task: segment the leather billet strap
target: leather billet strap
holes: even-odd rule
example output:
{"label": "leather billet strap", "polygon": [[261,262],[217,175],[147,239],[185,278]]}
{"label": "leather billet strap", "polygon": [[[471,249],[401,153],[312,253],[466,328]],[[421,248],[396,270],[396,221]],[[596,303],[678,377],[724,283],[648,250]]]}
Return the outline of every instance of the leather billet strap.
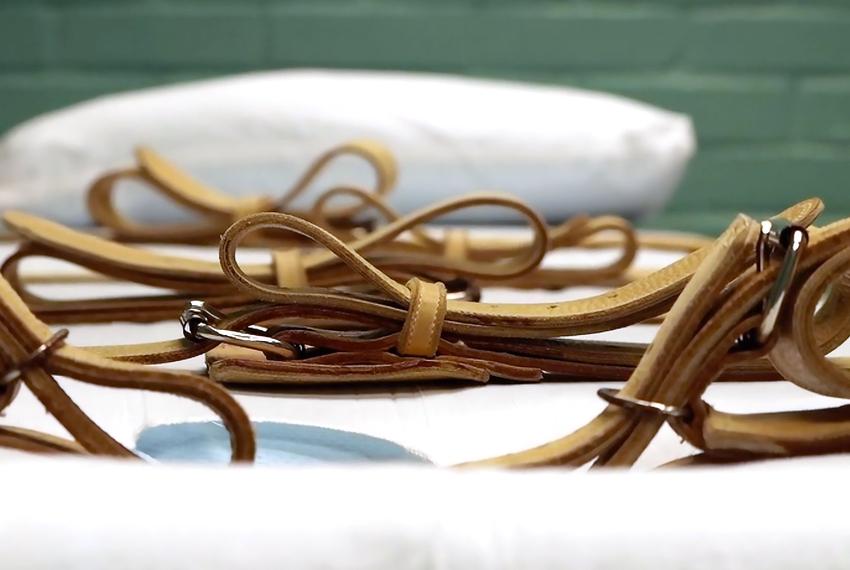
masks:
{"label": "leather billet strap", "polygon": [[[334,236],[309,222],[291,215],[276,213],[263,213],[250,216],[235,223],[223,234],[220,249],[220,262],[224,274],[240,291],[254,299],[280,305],[297,305],[306,312],[315,307],[355,316],[359,315],[400,323],[404,322],[412,297],[409,288],[391,278],[353,249]],[[515,338],[547,338],[603,331],[630,325],[659,314],[668,308],[709,254],[711,248],[693,252],[680,260],[639,280],[593,297],[556,303],[522,304],[499,304],[448,300],[443,330],[448,333],[465,334],[476,337]],[[339,258],[382,293],[388,301],[378,302],[326,289],[289,289],[258,280],[236,261],[236,252],[241,242],[250,233],[269,229],[286,229],[308,237],[328,250],[327,255]],[[797,225],[810,225],[822,208],[819,200],[807,200],[779,214]],[[471,264],[467,271],[473,276],[480,274],[479,266]],[[509,266],[502,276],[510,277],[516,266]],[[742,271],[748,266],[742,263],[738,268]]]}
{"label": "leather billet strap", "polygon": [[[415,276],[449,283],[459,278],[464,282],[485,285],[498,283],[506,286],[558,288],[591,283],[606,284],[625,275],[637,251],[636,236],[626,221],[614,216],[573,218],[554,228],[547,227],[536,213],[518,199],[499,194],[473,194],[439,203],[402,217],[388,210],[390,222],[367,234],[347,242],[349,249],[365,255],[372,263],[401,284]],[[18,251],[3,263],[2,273],[40,318],[50,323],[132,321],[145,322],[175,318],[188,299],[201,298],[222,309],[238,307],[254,300],[235,287],[216,263],[158,253],[94,236],[22,212],[5,212],[3,221],[22,240]],[[67,261],[109,278],[128,281],[165,289],[165,294],[139,297],[97,298],[69,301],[46,299],[29,290],[20,270],[20,261],[33,256],[44,256]],[[332,252],[313,247],[274,249],[271,263],[247,265],[244,270],[253,280],[290,287],[350,287],[371,290],[374,284]],[[532,229],[532,239],[475,238],[451,229],[443,240],[430,236],[421,225],[462,208],[493,206],[511,209],[528,221]],[[564,269],[539,267],[543,256],[554,248],[579,246],[603,236],[620,241],[621,255],[609,265],[590,269]],[[292,232],[275,232],[284,237]]]}
{"label": "leather billet strap", "polygon": [[0,361],[6,371],[0,381],[0,411],[12,404],[21,384],[25,384],[51,415],[74,437],[73,441],[21,428],[6,426],[0,427],[0,445],[32,451],[99,454],[120,457],[135,457],[134,453],[115,440],[77,406],[57,382],[54,374],[105,387],[147,390],[184,397],[197,401],[215,412],[231,435],[232,457],[233,461],[252,461],[256,452],[253,429],[246,413],[227,391],[207,378],[194,374],[120,361],[102,356],[92,351],[65,343],[31,312],[5,280],[0,279]]}
{"label": "leather billet strap", "polygon": [[[836,388],[840,380],[848,381],[847,372],[829,363],[820,351],[818,334],[788,336],[791,328],[818,319],[832,346],[845,339],[848,324],[847,293],[841,285],[846,265],[846,249],[850,241],[850,223],[846,220],[810,232],[809,242],[789,294],[776,338],[767,345],[741,349],[740,336],[757,325],[762,317],[759,311],[780,269],[775,266],[759,273],[752,266],[741,273],[733,266],[751,256],[759,227],[750,220],[739,220],[726,234],[680,296],[659,331],[657,337],[620,393],[626,396],[680,408],[684,406],[691,412],[681,419],[636,412],[617,406],[610,406],[587,426],[561,439],[527,451],[488,460],[483,465],[524,465],[557,463],[578,464],[596,460],[596,465],[621,466],[633,464],[666,419],[690,442],[710,454],[742,458],[848,451],[847,407],[830,410],[744,415],[719,413],[698,400],[708,385],[727,365],[767,353],[785,378],[810,389],[813,381],[806,375],[814,373],[826,383],[822,374],[829,374]],[[811,295],[818,297],[826,280],[837,284],[843,303],[830,303],[813,318]],[[796,357],[810,363],[791,369],[782,362],[794,361]],[[799,356],[818,353],[812,360]]]}
{"label": "leather billet strap", "polygon": [[[844,451],[846,443],[844,410],[820,412],[786,412],[784,416],[732,416],[715,412],[698,400],[707,385],[729,366],[739,366],[768,355],[783,377],[821,393],[842,394],[844,371],[819,356],[844,340],[850,328],[843,273],[847,268],[845,253],[850,239],[850,220],[810,230],[808,245],[788,287],[788,299],[775,336],[763,345],[740,344],[742,336],[760,325],[762,305],[779,277],[779,263],[757,271],[753,261],[760,225],[742,215],[710,248],[698,251],[664,269],[605,294],[578,301],[540,305],[470,303],[445,299],[437,283],[423,291],[420,282],[398,283],[330,233],[294,216],[267,213],[247,217],[230,228],[222,240],[221,257],[223,271],[242,293],[268,303],[227,317],[223,324],[238,331],[252,324],[298,316],[346,320],[361,325],[361,330],[341,331],[283,327],[277,335],[315,347],[337,346],[337,350],[308,354],[305,359],[278,361],[257,357],[257,352],[223,354],[211,363],[210,374],[222,381],[251,374],[255,382],[274,381],[288,371],[312,381],[320,376],[347,374],[341,381],[372,380],[381,375],[398,380],[448,376],[483,382],[490,375],[535,381],[534,368],[493,358],[487,343],[517,342],[551,357],[557,336],[607,330],[636,323],[650,316],[667,313],[656,339],[640,356],[619,395],[690,411],[686,418],[667,418],[612,404],[588,425],[563,438],[529,450],[478,462],[471,465],[525,466],[563,464],[630,465],[639,455],[667,419],[690,441],[709,452],[755,456]],[[236,251],[245,233],[273,227],[297,231],[329,249],[385,295],[378,297],[324,289],[290,289],[254,281],[236,262]],[[162,345],[132,348],[118,348],[83,351],[115,372],[126,361],[153,359],[151,353],[163,353]],[[811,224],[822,206],[812,199],[783,212],[782,216],[803,227]],[[59,348],[47,362],[51,372],[86,378],[79,365],[60,367],[72,346]],[[39,333],[8,362],[21,362],[50,334],[41,323]],[[809,355],[795,370],[776,356],[780,347]],[[0,291],[10,314],[30,314],[12,291]],[[87,445],[87,423],[75,416],[69,429],[82,446]],[[804,319],[811,321],[811,338],[789,336]],[[829,296],[813,318],[813,308],[830,282]],[[11,329],[3,337],[21,340],[29,337]],[[0,434],[26,443],[26,434]],[[213,343],[199,343],[195,351],[211,350]],[[634,351],[624,347],[623,360],[635,357]],[[175,350],[192,351],[183,343],[173,343]],[[412,331],[413,339],[401,335],[406,324]],[[435,329],[440,331],[435,352],[432,343]],[[28,378],[43,368],[32,368],[21,377]],[[586,359],[599,358],[585,345]],[[118,452],[106,444],[97,452]],[[822,368],[833,378],[820,378]]]}
{"label": "leather billet strap", "polygon": [[[338,157],[349,155],[363,158],[375,171],[375,185],[372,191],[379,197],[384,196],[392,190],[397,178],[397,167],[393,155],[382,144],[369,140],[353,140],[330,149],[313,162],[284,196],[279,199],[264,196],[233,198],[203,184],[149,148],[139,148],[136,152],[137,166],[108,173],[97,179],[89,189],[88,206],[93,219],[110,230],[112,238],[120,241],[182,243],[215,243],[221,232],[232,222],[251,213],[277,210],[294,212],[307,217],[310,212],[297,212],[292,209],[294,200],[304,193],[319,175]],[[115,200],[116,183],[127,178],[143,181],[179,206],[200,215],[202,220],[194,224],[142,224],[129,219],[117,210]],[[325,213],[322,218],[329,229],[347,236],[352,229],[351,220],[360,208],[349,207]]]}
{"label": "leather billet strap", "polygon": [[[238,330],[255,323],[279,320],[290,322],[295,317],[330,318],[363,328],[359,333],[329,329],[318,330],[295,326],[276,326],[274,336],[285,343],[315,347],[295,361],[268,360],[253,351],[215,349],[209,352],[210,376],[222,382],[301,384],[364,381],[396,381],[399,367],[407,367],[410,381],[418,378],[422,354],[406,357],[404,349],[399,350],[399,338],[417,310],[415,291],[409,285],[392,301],[377,301],[325,289],[304,290],[284,288],[255,282],[235,263],[235,253],[244,234],[274,225],[302,231],[339,256],[385,291],[388,298],[397,293],[397,284],[337,239],[304,220],[278,214],[261,214],[236,223],[223,237],[221,256],[222,268],[247,295],[275,303],[240,313],[221,324]],[[481,372],[473,381],[484,381],[493,376],[514,381],[538,381],[542,379],[628,379],[647,347],[643,345],[546,338],[616,328],[664,313],[706,253],[698,252],[687,259],[648,277],[595,298],[543,306],[478,304],[448,301],[437,317],[443,335],[430,366],[438,366],[448,360],[465,363]],[[768,361],[763,359],[734,367],[723,375],[728,380],[779,378]],[[812,200],[784,213],[806,223],[812,220],[820,205]],[[537,322],[546,322],[534,313],[562,314],[560,329],[537,331]],[[469,380],[455,368],[445,370],[446,378]],[[474,316],[475,323],[462,322],[474,310],[488,312]],[[588,330],[586,321],[595,316],[599,322]],[[510,327],[494,323],[511,322]],[[380,361],[382,366],[369,366]]]}
{"label": "leather billet strap", "polygon": [[[630,465],[637,459],[662,424],[668,420],[691,442],[709,452],[778,455],[847,450],[848,408],[815,412],[788,412],[777,415],[732,416],[716,412],[698,401],[708,384],[727,368],[768,357],[782,377],[817,392],[845,397],[850,391],[846,370],[822,356],[847,338],[850,322],[844,273],[850,266],[846,249],[850,242],[850,219],[810,231],[807,248],[790,283],[786,303],[777,332],[766,344],[751,346],[740,340],[760,325],[762,306],[779,274],[778,264],[757,272],[754,260],[760,225],[742,215],[710,248],[696,252],[644,279],[593,298],[539,306],[448,301],[440,312],[444,343],[457,338],[468,348],[488,339],[547,338],[619,328],[667,310],[667,315],[653,343],[642,354],[619,395],[689,411],[685,418],[667,418],[612,404],[588,425],[568,436],[533,449],[475,463],[479,465],[522,466],[560,464]],[[394,282],[334,237],[302,220],[279,214],[259,214],[236,223],[222,238],[221,261],[226,274],[246,293],[272,304],[229,324],[237,327],[297,310],[336,316],[391,329],[407,322],[415,297],[410,288]],[[234,254],[244,233],[271,226],[284,227],[311,237],[344,259],[383,290],[390,302],[378,302],[323,290],[289,290],[252,281],[237,265]],[[797,226],[809,225],[821,208],[817,201],[807,201],[781,214]],[[222,368],[231,381],[238,373],[239,363],[226,357],[212,362],[211,374]],[[356,352],[346,351],[321,356],[324,360],[356,364]],[[265,379],[284,370],[272,371],[278,363],[264,362]],[[310,363],[291,361],[284,366],[306,372]],[[817,313],[813,309],[830,283],[829,297]],[[244,373],[257,374],[260,367],[252,369],[243,358]],[[313,331],[314,340],[322,335]]]}

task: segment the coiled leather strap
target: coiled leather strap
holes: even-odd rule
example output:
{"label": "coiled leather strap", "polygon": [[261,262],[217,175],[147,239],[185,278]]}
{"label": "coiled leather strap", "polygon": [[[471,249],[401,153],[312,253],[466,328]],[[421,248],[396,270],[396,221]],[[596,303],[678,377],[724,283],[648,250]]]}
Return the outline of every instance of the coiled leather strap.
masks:
{"label": "coiled leather strap", "polygon": [[[507,286],[561,288],[577,284],[604,283],[624,274],[636,250],[632,231],[625,222],[617,218],[592,219],[580,217],[554,228],[548,228],[532,210],[516,199],[496,194],[477,194],[446,201],[401,218],[347,243],[349,248],[366,256],[376,266],[402,284],[414,276],[450,280],[458,278],[484,283],[501,283]],[[218,264],[158,253],[108,240],[19,212],[5,212],[4,221],[22,240],[19,250],[3,263],[2,271],[4,275],[40,318],[52,323],[112,321],[117,320],[148,321],[174,318],[189,298],[202,298],[221,308],[240,306],[250,300],[228,281]],[[174,291],[165,295],[126,298],[80,299],[69,302],[44,298],[29,290],[19,264],[29,256],[46,256],[74,263],[102,276],[144,284]],[[446,259],[444,245],[421,228],[422,224],[458,210],[477,206],[497,206],[514,210],[528,219],[534,231],[533,239],[466,239],[468,256],[461,259]],[[292,287],[313,286],[371,286],[371,282],[329,251],[312,247],[289,246],[278,250],[271,263],[250,265],[243,269],[253,280]],[[614,265],[586,270],[569,270],[542,268],[538,265],[548,248],[573,246],[610,231],[623,232],[628,248]],[[274,234],[284,238],[292,233],[279,231]],[[413,240],[402,239],[408,233],[412,234]]]}
{"label": "coiled leather strap", "polygon": [[[93,183],[88,194],[89,211],[96,222],[109,229],[113,238],[121,241],[181,243],[214,243],[221,232],[231,223],[251,213],[273,210],[292,210],[292,202],[304,193],[322,171],[340,156],[351,155],[362,158],[374,169],[376,181],[372,191],[379,197],[386,195],[394,186],[398,175],[394,157],[382,144],[368,140],[353,140],[331,149],[320,156],[306,171],[283,197],[277,200],[265,196],[233,198],[203,184],[149,148],[141,147],[136,152],[137,167],[107,173]],[[127,178],[142,180],[181,207],[188,209],[201,216],[202,220],[195,224],[144,225],[131,220],[117,211],[115,199],[116,183]],[[344,233],[349,229],[335,222],[349,220],[361,208],[347,208],[325,214],[326,227]],[[310,212],[302,212],[301,216],[308,216]]]}

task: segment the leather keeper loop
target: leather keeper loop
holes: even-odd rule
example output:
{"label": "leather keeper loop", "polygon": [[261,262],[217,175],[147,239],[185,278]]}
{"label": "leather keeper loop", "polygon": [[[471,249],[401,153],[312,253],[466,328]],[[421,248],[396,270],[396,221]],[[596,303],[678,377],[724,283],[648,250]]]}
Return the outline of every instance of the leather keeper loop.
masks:
{"label": "leather keeper loop", "polygon": [[423,281],[417,278],[411,278],[406,285],[412,294],[409,309],[402,329],[400,333],[397,346],[399,354],[406,356],[433,357],[436,353],[443,326],[447,306],[446,287],[442,282],[431,283]]}
{"label": "leather keeper loop", "polygon": [[462,229],[453,228],[453,229],[446,230],[444,238],[444,256],[450,260],[455,261],[465,261],[468,257],[468,235],[466,231]]}
{"label": "leather keeper loop", "polygon": [[277,285],[284,288],[303,288],[309,285],[308,277],[303,262],[300,250],[296,248],[291,249],[281,250],[272,253],[273,266]]}

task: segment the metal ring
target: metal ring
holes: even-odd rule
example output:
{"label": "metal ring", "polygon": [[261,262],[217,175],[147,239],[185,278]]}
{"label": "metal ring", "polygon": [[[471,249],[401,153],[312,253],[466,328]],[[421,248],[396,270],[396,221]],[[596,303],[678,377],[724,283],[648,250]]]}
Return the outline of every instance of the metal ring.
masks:
{"label": "metal ring", "polygon": [[611,388],[601,388],[597,391],[597,395],[607,403],[627,409],[636,411],[652,413],[652,414],[678,418],[689,418],[692,414],[691,409],[688,407],[667,405],[662,403],[645,400],[622,395],[618,390]]}
{"label": "metal ring", "polygon": [[0,379],[0,386],[7,385],[18,380],[27,368],[44,359],[47,355],[58,347],[67,337],[69,333],[68,329],[63,329],[59,330],[43,343],[34,350],[22,361],[13,368],[7,371]]}

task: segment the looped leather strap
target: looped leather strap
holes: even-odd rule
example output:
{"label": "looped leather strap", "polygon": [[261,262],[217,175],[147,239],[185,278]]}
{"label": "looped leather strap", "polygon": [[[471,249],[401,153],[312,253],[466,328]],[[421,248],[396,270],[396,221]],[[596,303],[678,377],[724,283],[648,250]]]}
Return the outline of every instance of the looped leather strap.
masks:
{"label": "looped leather strap", "polygon": [[[190,298],[201,298],[223,309],[247,301],[228,281],[219,264],[186,257],[161,254],[108,240],[23,213],[9,211],[2,216],[5,222],[22,240],[20,249],[2,264],[2,272],[40,317],[50,322],[83,322],[121,320],[148,321],[173,317]],[[512,197],[496,194],[474,194],[445,201],[413,213],[347,243],[348,248],[366,257],[395,280],[403,283],[413,275],[448,281],[459,278],[498,282],[512,279],[535,269],[547,251],[546,225],[528,206]],[[515,242],[498,254],[484,259],[452,262],[443,256],[440,249],[418,239],[412,242],[402,238],[409,233],[424,233],[419,226],[442,215],[462,209],[486,205],[513,209],[530,220],[532,239]],[[69,301],[47,299],[28,289],[29,279],[19,273],[21,260],[33,255],[53,257],[74,263],[107,277],[131,281],[170,290],[175,293],[155,296],[93,299]],[[309,285],[318,287],[371,285],[370,280],[334,252],[305,247],[301,252],[301,262]],[[276,279],[275,270],[271,263],[246,265],[243,269],[252,280],[272,284]],[[270,234],[275,225],[268,223],[260,234]],[[300,244],[310,244],[299,236]],[[235,226],[245,229],[241,221]]]}
{"label": "looped leather strap", "polygon": [[[699,251],[641,281],[593,298],[554,304],[521,305],[472,303],[446,300],[445,290],[437,283],[411,280],[405,288],[338,238],[302,219],[282,214],[265,213],[242,219],[223,235],[221,254],[223,271],[244,294],[276,304],[252,308],[249,320],[235,314],[226,324],[236,329],[275,317],[302,316],[336,319],[357,325],[349,334],[334,334],[333,330],[301,331],[307,346],[338,346],[336,350],[315,351],[302,360],[255,362],[252,380],[271,381],[280,374],[300,374],[309,381],[348,373],[348,379],[375,379],[377,367],[389,378],[425,377],[426,369],[440,376],[452,369],[458,377],[484,382],[490,373],[534,381],[538,376],[520,352],[497,361],[478,342],[528,344],[536,339],[541,354],[551,354],[553,336],[621,327],[670,309],[654,342],[648,346],[618,396],[621,402],[604,410],[595,420],[575,433],[534,449],[490,460],[486,464],[517,466],[584,463],[595,459],[597,465],[628,465],[638,457],[665,419],[626,411],[618,404],[627,399],[632,402],[659,403],[677,410],[698,400],[705,387],[727,364],[760,358],[763,353],[730,351],[737,337],[759,323],[756,313],[780,270],[776,266],[757,273],[752,260],[759,226],[742,215],[707,251]],[[274,228],[296,231],[322,244],[382,293],[383,297],[322,289],[295,289],[273,286],[248,274],[236,264],[235,249],[247,232]],[[800,275],[788,290],[795,292],[806,277],[817,273],[848,239],[850,221],[812,232],[811,246],[800,261]],[[789,218],[805,226],[821,207],[815,200],[787,212]],[[226,358],[218,362],[222,380],[241,372],[239,359]],[[285,323],[269,334],[287,342],[298,341]],[[546,246],[537,239],[531,249],[536,256]],[[71,422],[75,436],[84,437],[88,432]],[[383,337],[372,335],[363,326],[373,326]],[[108,442],[102,449],[108,452],[121,452]],[[824,342],[838,337],[838,325]],[[66,355],[71,347],[62,347],[56,356]],[[693,422],[712,427],[698,416]],[[400,336],[385,332],[404,329]],[[711,441],[704,430],[701,441]],[[171,376],[171,386],[181,383]],[[51,359],[52,367],[63,361]]]}
{"label": "looped leather strap", "polygon": [[[77,451],[122,457],[136,457],[133,453],[105,431],[77,405],[56,381],[53,374],[104,387],[147,390],[189,398],[206,406],[219,416],[231,436],[233,461],[253,461],[256,448],[253,429],[246,413],[228,391],[208,379],[194,374],[114,360],[89,349],[79,348],[66,343],[58,346],[58,337],[33,315],[4,279],[0,278],[0,360],[8,366],[26,363],[10,385],[14,388],[22,381],[75,440],[77,444],[32,431],[6,428],[0,434],[0,444],[42,451]],[[11,404],[15,393],[13,388],[0,392],[0,408]]]}
{"label": "looped leather strap", "polygon": [[[308,169],[286,194],[279,200],[276,207],[278,211],[288,211],[295,199],[304,192],[319,174],[337,157],[348,155],[358,156],[367,162],[374,169],[376,180],[372,192],[375,197],[379,198],[388,194],[396,184],[398,173],[396,161],[392,153],[383,145],[377,141],[365,139],[355,139],[333,148],[322,154]],[[361,210],[365,205],[361,205],[350,208],[344,208],[326,213],[328,218],[349,218]]]}
{"label": "looped leather strap", "polygon": [[398,352],[403,355],[412,356],[433,357],[437,351],[446,312],[447,299],[446,286],[441,282],[429,283],[417,278],[413,278],[406,284],[411,293],[410,305],[398,341]]}
{"label": "looped leather strap", "polygon": [[[220,192],[202,183],[149,148],[141,147],[136,150],[137,166],[107,173],[96,180],[89,189],[87,200],[90,213],[98,223],[112,230],[114,238],[125,241],[200,243],[214,241],[229,224],[250,214],[278,209],[289,209],[296,198],[303,193],[330,163],[338,157],[346,155],[355,155],[365,160],[375,170],[376,178],[374,191],[379,198],[390,192],[397,178],[397,168],[392,154],[376,141],[354,140],[331,149],[319,157],[284,196],[278,200],[265,196],[236,198]],[[117,211],[114,196],[117,182],[128,177],[143,180],[180,206],[200,214],[204,219],[196,224],[166,224],[150,225],[137,223]],[[327,216],[329,228],[351,217],[362,209],[363,205],[331,212]]]}

